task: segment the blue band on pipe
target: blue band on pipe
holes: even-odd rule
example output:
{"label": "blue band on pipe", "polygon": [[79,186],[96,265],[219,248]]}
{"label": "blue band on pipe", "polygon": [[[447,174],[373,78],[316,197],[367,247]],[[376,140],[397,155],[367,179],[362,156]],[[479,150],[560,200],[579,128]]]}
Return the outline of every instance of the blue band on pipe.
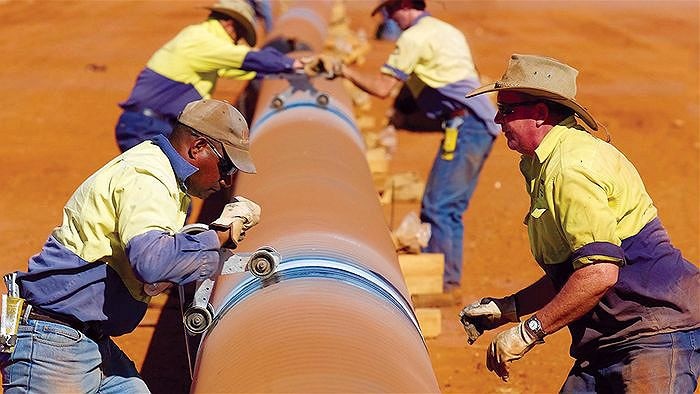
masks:
{"label": "blue band on pipe", "polygon": [[[276,273],[265,281],[275,283],[288,280],[307,278],[320,278],[337,280],[350,284],[367,291],[388,301],[403,313],[412,323],[422,338],[422,333],[416,317],[410,305],[400,292],[387,280],[383,276],[358,265],[331,260],[317,259],[300,259],[292,260],[281,263]],[[212,322],[205,335],[209,333],[222,317],[244,299],[264,286],[264,282],[251,275],[229,293],[221,306],[215,313]]]}
{"label": "blue band on pipe", "polygon": [[339,117],[346,123],[360,136],[360,131],[353,119],[349,117],[339,109],[333,106],[321,106],[314,101],[296,101],[286,105],[279,109],[273,110],[269,110],[262,115],[250,128],[250,134],[254,134],[255,130],[259,128],[264,123],[273,116],[281,111],[305,107],[312,107],[326,110]]}

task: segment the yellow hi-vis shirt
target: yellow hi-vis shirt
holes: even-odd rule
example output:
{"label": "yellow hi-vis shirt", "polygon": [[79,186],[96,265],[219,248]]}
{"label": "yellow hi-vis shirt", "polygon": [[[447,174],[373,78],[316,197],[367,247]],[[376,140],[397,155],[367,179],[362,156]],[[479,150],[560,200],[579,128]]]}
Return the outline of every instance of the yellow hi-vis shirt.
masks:
{"label": "yellow hi-vis shirt", "polygon": [[232,78],[242,80],[253,79],[257,73],[240,69],[246,56],[252,49],[243,44],[233,45],[233,40],[224,29],[219,21],[211,19],[204,22],[186,27],[176,36],[153,54],[147,64],[148,68],[174,81],[193,85],[203,98],[208,98],[216,83],[218,77]]}
{"label": "yellow hi-vis shirt", "polygon": [[470,48],[465,37],[457,28],[432,16],[427,12],[423,12],[398,38],[395,49],[381,68],[381,72],[405,82],[422,111],[430,118],[446,120],[452,118],[454,113],[469,108],[470,112],[482,120],[491,135],[496,136],[500,131],[500,127],[494,123],[495,108],[486,95],[482,95],[466,100],[464,96],[466,92],[472,91],[481,85],[480,79],[473,61]]}
{"label": "yellow hi-vis shirt", "polygon": [[533,157],[523,156],[520,165],[531,200],[530,208],[525,218],[533,256],[540,265],[548,265],[566,262],[576,253],[572,262],[574,270],[595,260],[622,264],[621,251],[617,252],[623,240],[633,236],[657,216],[657,210],[647,192],[637,171],[625,156],[610,144],[598,139],[576,126],[573,115],[550,130],[539,145]]}
{"label": "yellow hi-vis shirt", "polygon": [[76,191],[64,207],[62,224],[53,230],[52,235],[63,246],[87,262],[103,261],[118,273],[134,299],[146,302],[150,299],[142,290],[143,283],[136,278],[124,252],[132,238],[153,230],[174,235],[184,224],[191,199],[180,187],[167,158],[155,144],[146,141],[112,160],[86,180]]}

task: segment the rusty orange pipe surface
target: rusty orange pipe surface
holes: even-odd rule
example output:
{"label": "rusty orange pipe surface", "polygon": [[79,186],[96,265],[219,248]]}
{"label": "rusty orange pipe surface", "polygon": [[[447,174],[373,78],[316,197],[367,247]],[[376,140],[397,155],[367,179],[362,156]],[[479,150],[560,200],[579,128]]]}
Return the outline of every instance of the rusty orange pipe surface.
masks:
{"label": "rusty orange pipe surface", "polygon": [[[211,301],[215,314],[214,322],[201,342],[193,378],[192,392],[440,392],[408,295],[365,157],[363,139],[355,123],[350,101],[339,80],[293,76],[288,80],[264,80],[251,129],[252,154],[258,170],[256,175],[239,177],[235,192],[258,202],[263,208],[262,220],[240,247],[246,251],[269,245],[281,252],[282,261],[278,271],[272,278],[263,281],[246,274],[221,276],[217,281]],[[293,24],[298,35],[303,22]],[[295,15],[308,15],[309,9]]]}
{"label": "rusty orange pipe surface", "polygon": [[303,1],[286,2],[290,7],[285,13],[278,18],[275,22],[273,31],[269,33],[268,43],[280,40],[298,43],[309,48],[318,51],[322,49],[328,30],[328,22],[333,11],[334,2],[326,0],[309,0]]}

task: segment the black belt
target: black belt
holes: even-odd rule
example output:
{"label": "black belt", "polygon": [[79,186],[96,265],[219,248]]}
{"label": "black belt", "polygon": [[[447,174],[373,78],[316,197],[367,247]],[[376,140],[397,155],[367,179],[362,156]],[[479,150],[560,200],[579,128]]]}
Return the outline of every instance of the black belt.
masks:
{"label": "black belt", "polygon": [[71,316],[48,311],[38,307],[32,306],[27,317],[29,319],[50,322],[65,325],[83,333],[89,338],[95,341],[102,339],[105,337],[99,322],[95,322],[85,323]]}

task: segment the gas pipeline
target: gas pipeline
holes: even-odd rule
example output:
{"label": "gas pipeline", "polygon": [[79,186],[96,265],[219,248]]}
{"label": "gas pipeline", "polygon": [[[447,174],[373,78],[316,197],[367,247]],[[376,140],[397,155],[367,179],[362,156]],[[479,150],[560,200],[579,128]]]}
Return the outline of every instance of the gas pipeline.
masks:
{"label": "gas pipeline", "polygon": [[[232,271],[207,285],[204,298],[195,302],[200,316],[189,309],[191,335],[200,340],[193,372],[191,391],[195,393],[226,392],[364,392],[440,392],[402,274],[365,157],[365,144],[354,118],[351,100],[339,79],[311,78],[300,73],[261,81],[251,125],[251,152],[258,174],[237,177],[234,194],[246,196],[262,206],[262,219],[225,264]],[[268,36],[279,42],[293,43],[291,47],[320,52],[334,5],[333,1],[287,2],[289,9],[276,21],[276,29]]]}

